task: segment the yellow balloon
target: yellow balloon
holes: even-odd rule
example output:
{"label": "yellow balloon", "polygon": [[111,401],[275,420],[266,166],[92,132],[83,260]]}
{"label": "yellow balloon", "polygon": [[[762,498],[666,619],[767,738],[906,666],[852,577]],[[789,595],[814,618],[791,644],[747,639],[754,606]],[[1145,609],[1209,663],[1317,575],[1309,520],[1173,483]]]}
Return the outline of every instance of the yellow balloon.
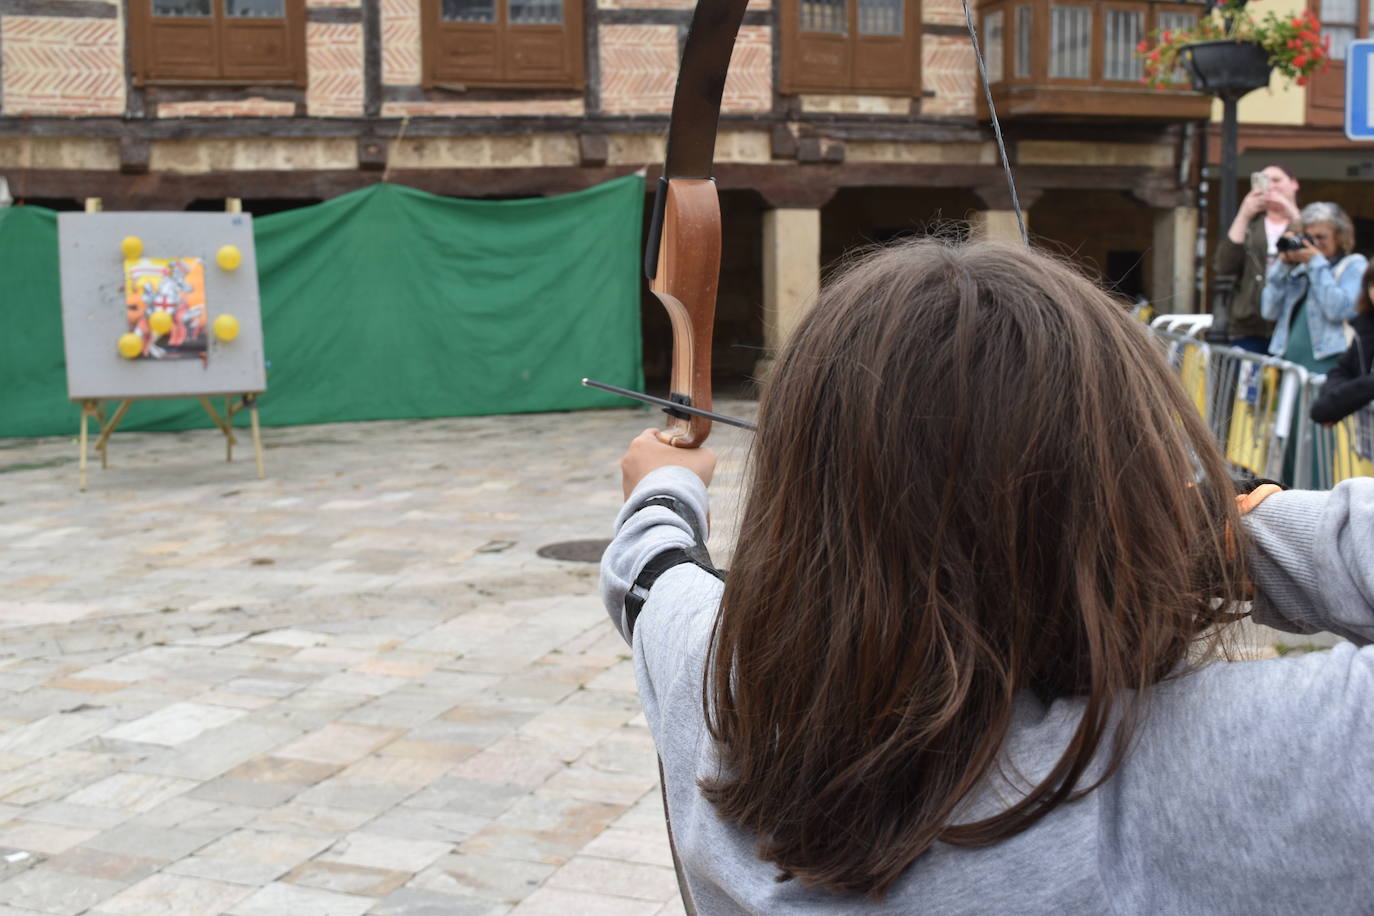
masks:
{"label": "yellow balloon", "polygon": [[141,254],[143,250],[143,244],[141,239],[136,236],[125,236],[120,244],[121,250],[125,258],[130,260],[138,258]]}
{"label": "yellow balloon", "polygon": [[134,359],[141,355],[143,348],[143,341],[137,334],[130,332],[121,336],[118,341],[118,349],[121,355],[129,359]]}
{"label": "yellow balloon", "polygon": [[221,314],[214,319],[213,328],[216,337],[223,341],[232,341],[239,333],[239,323],[234,316],[227,314]]}
{"label": "yellow balloon", "polygon": [[240,250],[235,245],[225,245],[220,247],[216,255],[216,261],[221,268],[227,271],[235,270],[241,263],[242,257]]}
{"label": "yellow balloon", "polygon": [[161,336],[166,334],[172,329],[173,323],[171,316],[165,311],[156,311],[151,314],[148,319],[150,328],[156,335]]}

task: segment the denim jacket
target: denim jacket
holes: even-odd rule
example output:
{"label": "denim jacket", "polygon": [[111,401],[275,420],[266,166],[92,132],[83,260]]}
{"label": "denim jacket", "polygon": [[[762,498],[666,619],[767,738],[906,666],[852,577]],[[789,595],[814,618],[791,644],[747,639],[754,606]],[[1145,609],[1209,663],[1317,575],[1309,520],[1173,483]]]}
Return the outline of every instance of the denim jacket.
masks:
{"label": "denim jacket", "polygon": [[1261,301],[1263,318],[1277,323],[1268,349],[1271,355],[1282,356],[1286,347],[1291,314],[1306,295],[1307,303],[1304,313],[1310,329],[1314,357],[1320,359],[1341,354],[1348,346],[1342,323],[1354,317],[1362,278],[1367,266],[1365,256],[1349,254],[1334,267],[1324,256],[1316,254],[1305,264],[1289,264],[1277,259],[1267,275]]}

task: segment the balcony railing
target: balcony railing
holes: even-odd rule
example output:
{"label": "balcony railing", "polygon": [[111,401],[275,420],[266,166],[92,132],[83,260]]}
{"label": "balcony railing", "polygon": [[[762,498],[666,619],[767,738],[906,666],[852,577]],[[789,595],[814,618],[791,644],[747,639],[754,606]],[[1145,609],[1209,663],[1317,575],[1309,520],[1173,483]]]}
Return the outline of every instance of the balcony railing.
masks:
{"label": "balcony railing", "polygon": [[[1139,42],[1158,29],[1181,29],[1193,25],[1206,6],[1201,2],[1141,0],[982,0],[979,7],[980,31],[989,79],[999,118],[1052,117],[1097,117],[1184,120],[1207,118],[1211,100],[1186,88],[1154,90],[1142,83],[1143,66],[1135,51]],[[988,116],[980,94],[980,115]]]}

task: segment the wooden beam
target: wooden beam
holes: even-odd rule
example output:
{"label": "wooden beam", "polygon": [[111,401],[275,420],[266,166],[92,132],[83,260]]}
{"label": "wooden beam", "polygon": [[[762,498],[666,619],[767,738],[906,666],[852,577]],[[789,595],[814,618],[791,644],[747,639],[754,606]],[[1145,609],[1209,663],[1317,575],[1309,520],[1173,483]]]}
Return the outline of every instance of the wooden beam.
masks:
{"label": "wooden beam", "polygon": [[[234,197],[326,200],[375,183],[381,178],[376,170],[284,171],[244,171],[189,174],[158,172],[136,175],[104,171],[33,169],[25,173],[29,197],[104,197],[136,209],[159,208],[182,209],[189,200]],[[716,167],[716,182],[724,190],[755,190],[774,206],[817,206],[842,188],[954,188],[987,189],[990,196],[1005,181],[1000,165],[871,163],[777,165],[723,163]],[[580,190],[637,171],[632,165],[587,167],[392,169],[389,180],[438,194],[463,197],[538,196]],[[1018,167],[1018,186],[1033,189],[1117,190],[1165,204],[1178,199],[1167,195],[1179,192],[1172,168],[1061,165]],[[656,165],[647,168],[647,181],[656,181],[661,169]]]}
{"label": "wooden beam", "polygon": [[149,170],[150,160],[150,143],[145,139],[127,136],[119,138],[120,171],[126,174],[144,174]]}
{"label": "wooden beam", "polygon": [[609,144],[605,135],[597,134],[581,134],[579,138],[579,157],[580,165],[587,167],[604,167],[607,163],[609,155]]}
{"label": "wooden beam", "polygon": [[[0,119],[0,136],[115,138],[131,136],[149,139],[355,137],[371,132],[394,136],[401,118],[310,118],[306,117],[149,119],[132,123],[121,118],[26,117]],[[457,118],[412,116],[406,137],[463,136],[515,136],[539,133],[663,134],[667,126],[667,117],[486,116]],[[838,140],[875,140],[897,142],[978,142],[992,139],[990,130],[963,119],[923,119],[858,116],[843,119],[828,117],[805,120],[815,134]],[[770,115],[726,115],[721,118],[721,130],[768,130],[791,119]]]}
{"label": "wooden beam", "polygon": [[359,168],[365,171],[385,171],[389,150],[389,141],[383,138],[369,137],[359,137],[357,144],[357,152]]}
{"label": "wooden beam", "polygon": [[73,18],[118,19],[118,6],[101,0],[0,0],[0,15]]}
{"label": "wooden beam", "polygon": [[380,115],[382,103],[382,33],[380,0],[361,0],[363,40],[363,87],[364,91],[363,112],[366,117],[374,118]]}
{"label": "wooden beam", "polygon": [[307,7],[306,14],[306,21],[310,23],[335,24],[357,24],[364,21],[365,14],[360,7]]}

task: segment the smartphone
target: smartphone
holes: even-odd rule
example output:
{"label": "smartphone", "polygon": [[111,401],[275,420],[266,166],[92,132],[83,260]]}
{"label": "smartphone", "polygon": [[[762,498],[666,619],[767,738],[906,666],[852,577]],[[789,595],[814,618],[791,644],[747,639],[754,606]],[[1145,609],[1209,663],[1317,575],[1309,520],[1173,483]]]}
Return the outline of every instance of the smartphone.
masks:
{"label": "smartphone", "polygon": [[1267,192],[1269,185],[1269,176],[1263,172],[1254,172],[1250,175],[1252,191]]}

